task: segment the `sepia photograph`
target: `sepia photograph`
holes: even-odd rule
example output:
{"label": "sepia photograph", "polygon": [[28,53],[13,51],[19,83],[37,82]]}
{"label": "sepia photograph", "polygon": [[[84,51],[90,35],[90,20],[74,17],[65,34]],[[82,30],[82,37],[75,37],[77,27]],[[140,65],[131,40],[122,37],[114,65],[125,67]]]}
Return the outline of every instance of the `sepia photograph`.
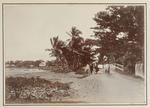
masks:
{"label": "sepia photograph", "polygon": [[2,8],[3,16],[3,32],[4,68],[3,77],[4,83],[4,105],[49,105],[143,105],[147,104],[147,92],[146,56],[146,32],[147,15],[146,11],[147,7],[144,3],[139,4],[133,3],[122,3],[118,4],[104,3],[51,3],[44,4],[36,3],[4,3]]}

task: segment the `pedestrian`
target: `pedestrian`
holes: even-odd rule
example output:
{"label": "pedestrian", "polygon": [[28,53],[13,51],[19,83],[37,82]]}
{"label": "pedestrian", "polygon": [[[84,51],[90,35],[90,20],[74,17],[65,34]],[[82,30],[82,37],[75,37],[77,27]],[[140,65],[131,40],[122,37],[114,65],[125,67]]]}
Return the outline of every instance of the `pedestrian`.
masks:
{"label": "pedestrian", "polygon": [[110,70],[109,67],[110,69],[109,65],[109,61],[107,56],[105,56],[103,57],[104,65],[104,72],[106,73],[110,73]]}
{"label": "pedestrian", "polygon": [[96,74],[97,74],[99,70],[98,66],[98,62],[97,64],[96,62],[95,69]]}
{"label": "pedestrian", "polygon": [[91,69],[89,64],[85,64],[87,65],[83,67],[85,74],[86,72],[89,76],[91,73]]}
{"label": "pedestrian", "polygon": [[93,72],[93,67],[94,69],[93,63],[90,63],[90,69],[91,75]]}

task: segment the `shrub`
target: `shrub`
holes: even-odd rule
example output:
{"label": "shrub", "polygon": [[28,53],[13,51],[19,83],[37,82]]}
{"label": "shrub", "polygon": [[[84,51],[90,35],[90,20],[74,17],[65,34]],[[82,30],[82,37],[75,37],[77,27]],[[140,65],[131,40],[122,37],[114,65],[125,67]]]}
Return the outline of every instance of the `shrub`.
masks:
{"label": "shrub", "polygon": [[10,77],[6,78],[6,102],[13,101],[16,103],[17,103],[16,100],[22,101],[23,102],[27,100],[29,101],[27,102],[38,102],[42,100],[42,102],[48,102],[59,101],[63,99],[64,97],[69,96],[70,96],[69,91],[70,88],[68,83],[63,83],[56,81],[58,82],[53,82],[43,79],[39,77],[34,78],[34,77],[29,78],[21,77]]}

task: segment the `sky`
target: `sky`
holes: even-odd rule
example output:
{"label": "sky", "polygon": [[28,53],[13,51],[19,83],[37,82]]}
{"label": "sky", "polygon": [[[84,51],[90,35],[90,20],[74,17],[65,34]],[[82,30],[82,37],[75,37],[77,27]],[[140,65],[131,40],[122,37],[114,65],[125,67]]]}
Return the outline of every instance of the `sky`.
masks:
{"label": "sky", "polygon": [[49,52],[46,52],[45,49],[50,48],[51,48],[50,42],[50,38],[55,36],[59,36],[60,39],[65,40],[69,38],[69,36],[65,33],[70,31],[72,26],[76,26],[78,29],[82,31],[84,38],[89,38],[92,33],[93,33],[90,27],[92,27],[96,26],[96,24],[93,19],[92,19],[97,12],[105,10],[106,6],[107,5],[5,5],[4,10],[4,27],[5,49],[5,59],[6,61],[11,60],[35,60],[39,59],[46,60],[50,60],[55,59],[49,56]]}

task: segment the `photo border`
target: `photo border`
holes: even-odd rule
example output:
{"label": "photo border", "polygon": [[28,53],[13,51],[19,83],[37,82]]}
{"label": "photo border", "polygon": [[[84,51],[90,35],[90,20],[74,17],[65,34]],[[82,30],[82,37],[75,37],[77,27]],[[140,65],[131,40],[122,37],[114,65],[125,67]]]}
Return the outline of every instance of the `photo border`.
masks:
{"label": "photo border", "polygon": [[[90,3],[92,2],[86,3],[68,3],[70,2],[66,3],[62,2],[63,3],[58,2],[60,3],[19,3],[13,2],[15,3],[2,3],[2,69],[3,77],[2,81],[3,85],[2,92],[3,90],[3,106],[147,106],[148,104],[148,97],[147,88],[148,90],[147,83],[148,83],[147,80],[148,76],[147,78],[147,40],[148,42],[147,37],[147,25],[148,21],[147,19],[148,15],[147,17],[148,12],[147,10],[148,8],[147,3]],[[76,103],[78,104],[74,103],[49,103],[50,104],[46,105],[48,103],[43,104],[36,103],[32,104],[6,104],[5,101],[5,40],[4,33],[5,35],[4,30],[4,5],[112,5],[110,4],[115,5],[116,5],[116,6],[125,4],[130,5],[143,5],[144,7],[144,33],[145,31],[144,36],[144,65],[145,79],[146,77],[145,82],[145,86],[146,84],[145,90],[146,88],[145,93],[146,103],[142,104],[136,104],[132,103],[132,104],[117,103],[111,104],[113,103],[108,104],[98,103]]]}

